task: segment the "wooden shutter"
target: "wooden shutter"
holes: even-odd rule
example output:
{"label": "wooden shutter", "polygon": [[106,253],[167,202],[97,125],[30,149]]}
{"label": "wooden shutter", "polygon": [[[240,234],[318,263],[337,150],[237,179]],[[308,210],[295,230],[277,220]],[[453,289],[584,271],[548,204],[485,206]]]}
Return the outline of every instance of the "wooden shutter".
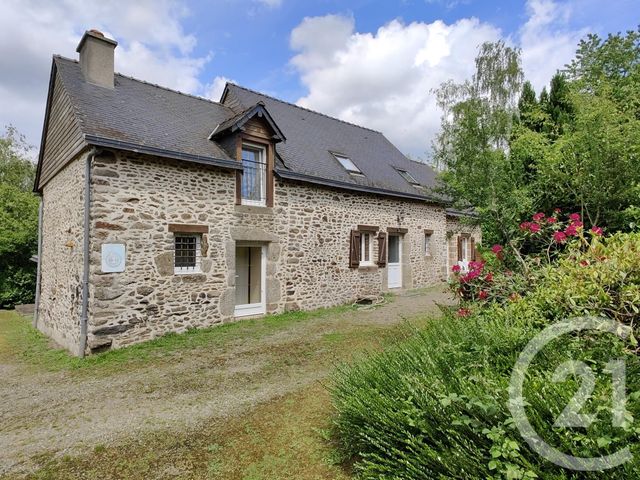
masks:
{"label": "wooden shutter", "polygon": [[462,243],[462,237],[460,236],[458,236],[457,241],[457,253],[458,261],[462,261],[463,260]]}
{"label": "wooden shutter", "polygon": [[476,261],[477,256],[476,255],[475,240],[472,236],[470,239],[471,261]]}
{"label": "wooden shutter", "polygon": [[387,263],[387,234],[381,231],[378,235],[378,259],[377,263],[379,267],[385,267]]}
{"label": "wooden shutter", "polygon": [[360,263],[361,233],[356,230],[352,230],[350,237],[350,243],[349,266],[351,268],[358,268]]}

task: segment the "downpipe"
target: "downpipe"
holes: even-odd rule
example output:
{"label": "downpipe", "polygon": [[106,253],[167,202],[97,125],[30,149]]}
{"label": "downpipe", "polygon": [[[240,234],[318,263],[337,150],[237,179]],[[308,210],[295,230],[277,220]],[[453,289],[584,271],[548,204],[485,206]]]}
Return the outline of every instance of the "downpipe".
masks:
{"label": "downpipe", "polygon": [[40,303],[41,279],[42,247],[42,240],[44,197],[40,194],[40,199],[38,213],[38,233],[37,256],[36,288],[35,293],[35,305],[33,321],[33,327],[37,329]]}
{"label": "downpipe", "polygon": [[87,344],[88,319],[89,286],[90,252],[90,217],[91,195],[91,168],[93,159],[100,153],[100,150],[94,147],[86,157],[85,170],[85,184],[83,230],[83,269],[82,292],[82,300],[80,322],[80,335],[79,356],[84,357]]}

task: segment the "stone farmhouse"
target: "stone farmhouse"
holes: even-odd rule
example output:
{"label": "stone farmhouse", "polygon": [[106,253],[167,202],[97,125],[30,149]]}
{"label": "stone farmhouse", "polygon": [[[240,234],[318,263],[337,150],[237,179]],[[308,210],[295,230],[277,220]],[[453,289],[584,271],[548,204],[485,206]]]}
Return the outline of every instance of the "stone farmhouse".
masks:
{"label": "stone farmhouse", "polygon": [[480,235],[460,221],[461,213],[447,208],[447,202],[431,193],[436,177],[430,166],[409,160],[379,132],[361,127],[228,83],[218,103],[114,73],[114,53],[117,43],[95,30],[85,32],[78,46],[79,62],[54,55],[35,188],[41,198],[35,326],[58,343],[79,356],[150,339],[160,335],[271,313],[333,306],[383,292],[429,286],[445,279],[452,264],[471,261]]}

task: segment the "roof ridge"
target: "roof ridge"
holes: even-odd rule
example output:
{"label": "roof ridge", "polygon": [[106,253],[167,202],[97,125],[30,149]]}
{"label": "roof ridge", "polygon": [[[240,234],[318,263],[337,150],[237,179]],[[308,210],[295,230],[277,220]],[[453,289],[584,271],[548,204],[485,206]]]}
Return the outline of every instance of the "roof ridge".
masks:
{"label": "roof ridge", "polygon": [[270,99],[282,103],[295,107],[299,109],[341,122],[342,123],[360,128],[369,131],[383,135],[382,131],[375,130],[371,128],[362,126],[354,123],[343,120],[339,118],[298,105],[263,93],[237,84],[232,82],[227,82],[228,84],[247,91]]}
{"label": "roof ridge", "polygon": [[[167,91],[181,95],[210,103],[224,107],[229,110],[231,110],[228,106],[205,97],[187,93],[147,81],[138,78],[123,74],[119,72],[114,72],[114,76],[115,75],[134,81],[161,89]],[[54,57],[68,61],[78,64],[79,62],[78,60],[72,59],[58,54],[54,54]]]}

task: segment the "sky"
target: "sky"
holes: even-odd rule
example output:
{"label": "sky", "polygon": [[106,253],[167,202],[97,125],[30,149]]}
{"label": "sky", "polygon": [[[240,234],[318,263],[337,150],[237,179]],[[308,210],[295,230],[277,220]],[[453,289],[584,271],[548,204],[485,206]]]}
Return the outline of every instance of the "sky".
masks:
{"label": "sky", "polygon": [[525,75],[539,92],[555,72],[573,58],[578,41],[590,32],[602,35],[636,28],[639,22],[640,0],[387,0],[383,1],[363,0],[205,0],[193,1],[167,0],[4,0],[0,24],[0,127],[13,124],[36,148],[40,143],[52,53],[77,59],[76,47],[85,29],[96,28],[119,42],[114,58],[118,72],[187,93],[218,100],[227,80],[299,105],[383,132],[402,152],[418,158],[429,158],[431,141],[439,130],[440,114],[435,103],[434,89],[446,80],[462,81],[471,77],[479,44],[500,39],[522,50],[522,62]]}

